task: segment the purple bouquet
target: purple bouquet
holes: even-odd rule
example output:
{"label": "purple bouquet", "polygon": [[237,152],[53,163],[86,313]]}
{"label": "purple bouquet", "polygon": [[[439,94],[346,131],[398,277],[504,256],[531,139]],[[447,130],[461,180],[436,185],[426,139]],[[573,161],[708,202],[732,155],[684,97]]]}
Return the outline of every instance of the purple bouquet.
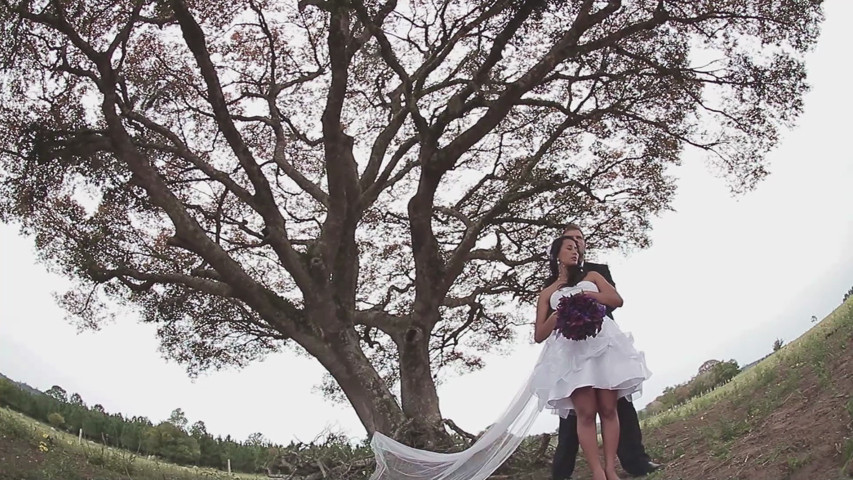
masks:
{"label": "purple bouquet", "polygon": [[573,340],[583,340],[590,337],[594,337],[600,332],[606,311],[606,307],[589,296],[582,294],[578,294],[571,296],[561,297],[556,310],[557,316],[555,329],[568,339]]}

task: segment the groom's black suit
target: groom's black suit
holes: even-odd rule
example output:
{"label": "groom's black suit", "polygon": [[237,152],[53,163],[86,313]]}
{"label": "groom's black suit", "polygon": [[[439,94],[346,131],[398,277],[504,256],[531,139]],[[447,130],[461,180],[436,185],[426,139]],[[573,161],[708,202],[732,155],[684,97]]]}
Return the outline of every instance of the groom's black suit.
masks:
{"label": "groom's black suit", "polygon": [[[646,474],[650,460],[642,444],[642,435],[636,410],[632,403],[623,397],[617,401],[617,412],[620,423],[620,435],[617,454],[623,469],[631,475],[641,475]],[[558,441],[554,457],[552,470],[553,480],[561,480],[568,479],[573,473],[579,446],[579,442],[577,434],[577,416],[570,415],[566,418],[560,418],[558,434]],[[584,262],[584,270],[598,272],[609,282],[614,285],[608,266],[604,264]],[[608,315],[612,317],[612,309],[608,308]]]}

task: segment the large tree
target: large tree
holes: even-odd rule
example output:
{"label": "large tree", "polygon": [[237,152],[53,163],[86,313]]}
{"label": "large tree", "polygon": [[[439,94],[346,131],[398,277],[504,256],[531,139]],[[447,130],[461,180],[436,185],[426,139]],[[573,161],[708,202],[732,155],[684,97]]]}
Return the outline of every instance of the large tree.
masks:
{"label": "large tree", "polygon": [[669,170],[686,146],[701,149],[736,192],[748,189],[765,175],[764,156],[801,111],[805,85],[804,53],[814,44],[822,14],[820,0],[302,0],[0,0],[2,23],[2,181],[1,220],[17,222],[35,238],[42,261],[78,282],[61,298],[72,315],[93,327],[125,305],[139,308],[144,322],[157,323],[164,353],[194,371],[248,362],[289,345],[318,359],[370,433],[377,430],[420,444],[429,443],[442,419],[435,385],[444,367],[478,368],[481,352],[507,344],[518,324],[533,320],[529,300],[542,285],[544,247],[566,220],[583,224],[594,247],[645,247],[650,218],[669,207],[676,186]]}

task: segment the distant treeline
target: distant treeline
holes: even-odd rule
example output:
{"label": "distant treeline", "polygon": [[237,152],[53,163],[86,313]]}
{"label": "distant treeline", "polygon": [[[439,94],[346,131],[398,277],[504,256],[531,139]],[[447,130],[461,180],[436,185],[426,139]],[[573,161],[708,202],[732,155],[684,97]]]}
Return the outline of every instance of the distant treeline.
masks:
{"label": "distant treeline", "polygon": [[644,408],[638,415],[642,418],[651,416],[686,402],[690,399],[703,394],[728,382],[741,371],[736,360],[731,360],[723,362],[715,360],[709,360],[701,366],[697,375],[687,382],[665,388],[662,394]]}
{"label": "distant treeline", "polygon": [[[292,458],[305,450],[313,450],[317,445],[296,444],[292,443],[287,447],[272,444],[259,433],[253,434],[244,442],[233,441],[230,436],[215,438],[207,432],[204,422],[198,421],[187,428],[187,420],[181,408],[173,411],[169,419],[155,425],[146,417],[125,417],[119,413],[107,413],[101,405],[87,406],[79,394],[73,394],[69,397],[63,388],[55,386],[43,393],[0,376],[0,405],[10,408],[54,427],[77,435],[81,428],[86,439],[123,449],[145,456],[153,455],[173,463],[225,469],[229,460],[233,471],[252,473],[278,471],[293,464]],[[339,441],[336,446],[345,448],[345,442]]]}

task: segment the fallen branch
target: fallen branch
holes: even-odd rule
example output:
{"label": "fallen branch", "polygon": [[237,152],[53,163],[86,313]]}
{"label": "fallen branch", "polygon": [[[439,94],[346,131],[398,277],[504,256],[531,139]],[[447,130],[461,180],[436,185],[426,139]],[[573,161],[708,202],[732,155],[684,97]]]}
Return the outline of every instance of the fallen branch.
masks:
{"label": "fallen branch", "polygon": [[478,437],[463,430],[457,425],[456,425],[454,421],[450,419],[444,419],[442,422],[452,430],[461,436],[469,440],[470,443],[473,443]]}
{"label": "fallen branch", "polygon": [[534,461],[537,461],[542,458],[545,454],[550,444],[551,439],[552,435],[548,433],[542,433],[540,440],[540,444],[534,457]]}
{"label": "fallen branch", "polygon": [[370,457],[357,460],[331,468],[324,468],[322,462],[317,461],[317,465],[322,470],[303,476],[296,476],[292,474],[288,475],[280,474],[268,474],[267,477],[273,479],[298,480],[321,480],[327,478],[333,478],[337,479],[344,478],[344,474],[357,469],[362,469],[370,467],[374,464],[374,458]]}

